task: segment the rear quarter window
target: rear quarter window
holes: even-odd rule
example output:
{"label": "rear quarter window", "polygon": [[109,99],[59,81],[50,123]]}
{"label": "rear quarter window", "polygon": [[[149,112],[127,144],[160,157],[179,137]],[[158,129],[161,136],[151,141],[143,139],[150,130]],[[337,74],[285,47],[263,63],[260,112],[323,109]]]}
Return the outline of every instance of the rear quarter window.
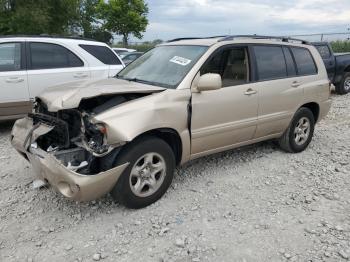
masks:
{"label": "rear quarter window", "polygon": [[82,48],[97,59],[103,63],[107,65],[120,65],[122,64],[118,57],[116,55],[112,50],[105,46],[89,45],[84,45],[80,44],[82,45],[78,45]]}
{"label": "rear quarter window", "polygon": [[309,50],[305,48],[293,47],[291,48],[297,67],[298,75],[310,75],[317,74],[317,68],[313,58]]}

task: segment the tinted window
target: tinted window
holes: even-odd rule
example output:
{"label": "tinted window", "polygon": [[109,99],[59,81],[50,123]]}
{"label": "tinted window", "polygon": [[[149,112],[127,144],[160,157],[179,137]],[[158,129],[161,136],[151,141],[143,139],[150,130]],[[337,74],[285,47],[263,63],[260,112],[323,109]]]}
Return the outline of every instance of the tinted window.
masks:
{"label": "tinted window", "polygon": [[84,63],[74,54],[69,50],[61,46],[56,44],[44,43],[37,43],[32,42],[29,45],[31,56],[31,69],[49,69],[60,68],[79,67],[84,66]]}
{"label": "tinted window", "polygon": [[209,60],[204,66],[201,70],[201,75],[208,73],[213,73],[220,74],[222,78],[223,87],[233,86],[243,84],[249,82],[249,69],[248,54],[246,48],[235,48],[233,49],[228,49],[220,51],[211,58]]}
{"label": "tinted window", "polygon": [[114,52],[108,48],[104,46],[88,45],[80,45],[81,49],[82,48],[103,63],[109,65],[120,65],[121,63],[120,61]]}
{"label": "tinted window", "polygon": [[308,50],[304,48],[291,48],[294,56],[297,67],[298,73],[300,75],[308,75],[315,74],[317,73],[317,69],[313,59],[309,51],[310,50]]}
{"label": "tinted window", "polygon": [[16,71],[21,69],[21,44],[19,43],[4,43],[0,44],[0,72],[3,71]]}
{"label": "tinted window", "polygon": [[287,72],[285,59],[283,54],[282,47],[276,46],[255,46],[254,49],[256,60],[257,66],[258,80],[265,80],[282,78],[287,76]]}
{"label": "tinted window", "polygon": [[296,76],[297,72],[296,71],[295,64],[290,51],[289,48],[285,47],[283,47],[283,50],[286,62],[288,76]]}
{"label": "tinted window", "polygon": [[319,45],[321,46],[316,46],[317,49],[323,59],[327,59],[330,58],[331,54],[328,46],[326,45]]}

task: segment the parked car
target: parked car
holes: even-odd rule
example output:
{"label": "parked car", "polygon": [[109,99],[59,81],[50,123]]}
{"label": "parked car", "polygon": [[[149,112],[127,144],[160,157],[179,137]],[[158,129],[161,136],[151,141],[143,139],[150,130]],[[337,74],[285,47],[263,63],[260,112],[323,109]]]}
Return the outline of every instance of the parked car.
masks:
{"label": "parked car", "polygon": [[72,81],[92,79],[101,79],[115,76],[125,65],[118,56],[106,44],[99,42],[80,39],[45,37],[13,37],[0,37],[0,84],[1,88],[0,103],[0,120],[11,119],[22,117],[32,109],[32,100],[46,89],[59,84],[67,83]]}
{"label": "parked car", "polygon": [[121,57],[125,65],[128,65],[129,64],[144,54],[143,52],[127,52],[129,53],[125,53],[121,55]]}
{"label": "parked car", "polygon": [[113,48],[113,49],[118,55],[122,55],[126,53],[134,52],[136,51],[135,49],[121,48]]}
{"label": "parked car", "polygon": [[31,162],[36,174],[68,198],[80,201],[95,199],[109,192],[116,200],[130,208],[141,208],[155,202],[166,192],[172,181],[175,167],[193,159],[265,140],[276,139],[284,151],[295,153],[301,152],[307,148],[312,139],[316,123],[326,115],[331,106],[330,85],[325,67],[320,55],[314,46],[277,38],[253,36],[249,37],[232,36],[216,38],[179,40],[162,44],[151,50],[124,69],[114,78],[88,84],[84,83],[69,84],[38,96],[34,113],[16,122],[12,132],[12,145]]}
{"label": "parked car", "polygon": [[332,48],[330,44],[326,42],[316,42],[312,44],[317,48],[317,49],[321,55],[326,67],[330,81],[333,83],[336,88],[336,92],[343,95],[350,92],[350,53],[337,54],[333,52]]}

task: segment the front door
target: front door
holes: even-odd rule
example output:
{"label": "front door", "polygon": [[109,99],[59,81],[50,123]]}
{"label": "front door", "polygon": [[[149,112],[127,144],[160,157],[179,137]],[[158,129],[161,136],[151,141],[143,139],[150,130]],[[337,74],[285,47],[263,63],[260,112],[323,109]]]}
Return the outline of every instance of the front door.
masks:
{"label": "front door", "polygon": [[25,69],[24,56],[24,47],[22,42],[4,42],[0,44],[0,119],[11,116],[19,115],[27,113],[31,110],[31,104],[29,101],[29,96],[27,84],[27,74]]}
{"label": "front door", "polygon": [[191,131],[192,140],[191,149],[192,157],[196,157],[208,153],[218,152],[232,147],[253,139],[256,130],[258,110],[258,94],[253,83],[250,83],[250,67],[247,47],[226,47],[214,53],[212,57],[208,60],[202,68],[200,74],[215,73],[221,75],[223,84],[222,88],[218,90],[199,92],[193,92],[192,97],[192,108]]}

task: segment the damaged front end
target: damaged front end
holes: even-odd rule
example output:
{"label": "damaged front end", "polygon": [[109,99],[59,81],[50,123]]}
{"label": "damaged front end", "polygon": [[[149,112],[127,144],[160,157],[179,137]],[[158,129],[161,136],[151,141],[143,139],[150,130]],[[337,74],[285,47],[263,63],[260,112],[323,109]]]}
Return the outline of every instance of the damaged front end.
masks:
{"label": "damaged front end", "polygon": [[104,195],[112,190],[128,163],[115,167],[115,160],[125,142],[108,143],[108,126],[104,123],[96,122],[94,116],[120,104],[145,95],[125,95],[98,97],[82,100],[78,108],[74,109],[65,109],[54,112],[49,112],[45,104],[38,99],[35,104],[34,113],[30,114],[25,118],[18,120],[13,127],[11,141],[16,150],[30,161],[38,177],[47,182],[66,197],[79,201],[86,201],[95,199]]}

